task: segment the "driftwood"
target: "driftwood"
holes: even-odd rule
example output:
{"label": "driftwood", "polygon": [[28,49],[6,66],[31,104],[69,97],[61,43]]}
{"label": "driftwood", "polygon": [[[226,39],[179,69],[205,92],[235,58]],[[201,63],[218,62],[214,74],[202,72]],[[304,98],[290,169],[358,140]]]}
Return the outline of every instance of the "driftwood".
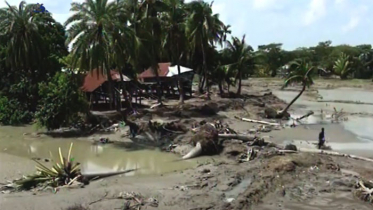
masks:
{"label": "driftwood", "polygon": [[236,115],[235,118],[246,122],[258,123],[261,124],[273,126],[280,126],[280,124],[278,123],[274,123],[263,121],[250,119],[238,117]]}
{"label": "driftwood", "polygon": [[234,134],[218,134],[218,137],[222,139],[236,139],[244,141],[244,142],[253,141],[259,138],[261,137],[259,137],[254,135],[250,135]]}
{"label": "driftwood", "polygon": [[313,113],[315,112],[311,111],[309,112],[305,115],[301,117],[297,118],[296,117],[296,121],[299,121],[310,116],[311,115],[315,114]]}
{"label": "driftwood", "polygon": [[302,148],[298,148],[297,151],[289,150],[279,150],[280,153],[292,153],[303,152],[312,153],[323,154],[335,156],[351,158],[351,159],[360,160],[364,161],[371,162],[373,163],[373,159],[348,154],[340,153],[332,151],[328,151],[316,149],[310,149]]}
{"label": "driftwood", "polygon": [[111,172],[95,173],[82,173],[82,176],[89,179],[97,177],[101,178],[123,174],[138,170],[139,169],[128,169],[130,170],[119,171]]}

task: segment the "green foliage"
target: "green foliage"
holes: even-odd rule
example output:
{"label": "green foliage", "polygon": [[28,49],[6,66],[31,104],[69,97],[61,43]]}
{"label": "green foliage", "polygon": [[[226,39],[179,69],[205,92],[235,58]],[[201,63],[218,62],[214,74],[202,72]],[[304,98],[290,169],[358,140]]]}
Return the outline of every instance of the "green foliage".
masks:
{"label": "green foliage", "polygon": [[82,119],[81,114],[85,114],[88,110],[88,105],[86,100],[82,94],[79,90],[79,87],[76,81],[71,74],[58,73],[48,82],[43,82],[39,84],[39,93],[41,98],[39,108],[35,115],[36,120],[38,125],[45,127],[48,129],[54,129],[69,126],[80,123]]}
{"label": "green foliage", "polygon": [[351,73],[350,63],[349,58],[350,60],[350,57],[343,53],[341,53],[339,58],[335,61],[335,63],[333,67],[334,73],[339,76],[340,76],[341,79],[346,79],[349,73]]}
{"label": "green foliage", "polygon": [[286,87],[290,85],[295,83],[299,83],[306,87],[308,87],[314,83],[312,77],[312,71],[314,70],[314,66],[304,60],[295,60],[289,64],[289,73],[287,77],[284,82],[284,87]]}
{"label": "green foliage", "polygon": [[4,125],[18,125],[31,122],[32,118],[32,113],[28,111],[24,104],[20,103],[17,99],[10,99],[10,100],[5,96],[0,95],[0,123]]}
{"label": "green foliage", "polygon": [[36,175],[27,176],[22,179],[14,181],[15,188],[19,190],[28,190],[34,187],[40,186],[40,185],[44,188],[49,186],[54,188],[67,185],[74,180],[76,180],[81,177],[80,164],[78,163],[74,163],[74,159],[71,156],[73,145],[71,142],[67,158],[62,155],[61,147],[59,150],[59,158],[58,156],[60,162],[55,161],[52,167],[49,168],[38,161],[34,160],[37,164],[36,168],[37,170]]}

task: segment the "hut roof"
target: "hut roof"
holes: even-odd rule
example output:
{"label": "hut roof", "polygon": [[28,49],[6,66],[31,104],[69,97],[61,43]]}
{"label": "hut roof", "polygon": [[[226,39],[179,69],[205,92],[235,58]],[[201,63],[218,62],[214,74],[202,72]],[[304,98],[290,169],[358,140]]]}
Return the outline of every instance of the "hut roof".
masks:
{"label": "hut roof", "polygon": [[[158,63],[158,73],[159,77],[166,77],[169,71],[169,67],[171,66],[171,63]],[[144,78],[150,78],[155,77],[154,71],[153,71],[152,67],[150,67],[142,73],[137,77],[141,79]]]}
{"label": "hut roof", "polygon": [[[95,69],[90,72],[87,73],[84,79],[84,82],[82,87],[81,88],[83,91],[88,92],[92,92],[95,90],[105,82],[107,81],[107,76],[102,74],[102,71],[98,71],[98,69]],[[117,71],[111,70],[110,72],[112,80],[115,81],[120,81],[120,75]],[[130,81],[130,80],[127,76],[123,75],[123,81]]]}

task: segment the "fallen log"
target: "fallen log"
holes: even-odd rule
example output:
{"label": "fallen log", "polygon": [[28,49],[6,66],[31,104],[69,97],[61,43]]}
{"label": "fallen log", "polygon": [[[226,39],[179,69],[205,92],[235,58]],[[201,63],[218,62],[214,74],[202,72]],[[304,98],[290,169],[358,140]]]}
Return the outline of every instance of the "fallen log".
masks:
{"label": "fallen log", "polygon": [[246,122],[258,123],[261,124],[273,126],[280,126],[280,124],[278,123],[274,123],[263,121],[250,119],[238,117],[236,115],[235,118]]}
{"label": "fallen log", "polygon": [[350,159],[360,160],[364,161],[371,162],[373,163],[373,159],[367,158],[364,157],[347,154],[332,151],[328,151],[316,149],[298,148],[297,151],[289,150],[279,150],[280,153],[290,153],[303,152],[320,154],[324,154],[334,156],[352,158]]}
{"label": "fallen log", "polygon": [[244,142],[253,141],[259,138],[261,137],[259,137],[254,135],[250,135],[234,134],[218,134],[218,137],[222,139],[236,139],[244,141]]}
{"label": "fallen log", "polygon": [[296,121],[299,121],[310,116],[311,115],[315,114],[313,113],[315,112],[311,111],[309,112],[305,115],[301,117],[297,118],[296,117]]}
{"label": "fallen log", "polygon": [[112,176],[123,174],[131,172],[138,170],[139,169],[131,169],[122,171],[109,172],[93,173],[82,173],[82,176],[89,179],[97,177],[102,178]]}

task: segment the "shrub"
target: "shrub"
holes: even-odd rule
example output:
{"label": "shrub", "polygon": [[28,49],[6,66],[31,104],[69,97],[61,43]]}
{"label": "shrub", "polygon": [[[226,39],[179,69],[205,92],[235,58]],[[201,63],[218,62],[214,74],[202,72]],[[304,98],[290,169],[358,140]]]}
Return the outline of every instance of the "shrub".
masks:
{"label": "shrub", "polygon": [[40,99],[38,109],[35,115],[36,122],[39,127],[46,127],[48,130],[55,129],[62,127],[66,127],[78,124],[81,122],[82,118],[88,111],[88,105],[87,101],[79,89],[78,83],[73,75],[60,72],[55,75],[48,83],[45,82],[39,83],[39,93]]}
{"label": "shrub", "polygon": [[31,122],[33,115],[32,113],[28,111],[25,105],[20,102],[16,99],[8,99],[8,97],[1,95],[0,96],[0,123],[4,125],[17,125]]}

